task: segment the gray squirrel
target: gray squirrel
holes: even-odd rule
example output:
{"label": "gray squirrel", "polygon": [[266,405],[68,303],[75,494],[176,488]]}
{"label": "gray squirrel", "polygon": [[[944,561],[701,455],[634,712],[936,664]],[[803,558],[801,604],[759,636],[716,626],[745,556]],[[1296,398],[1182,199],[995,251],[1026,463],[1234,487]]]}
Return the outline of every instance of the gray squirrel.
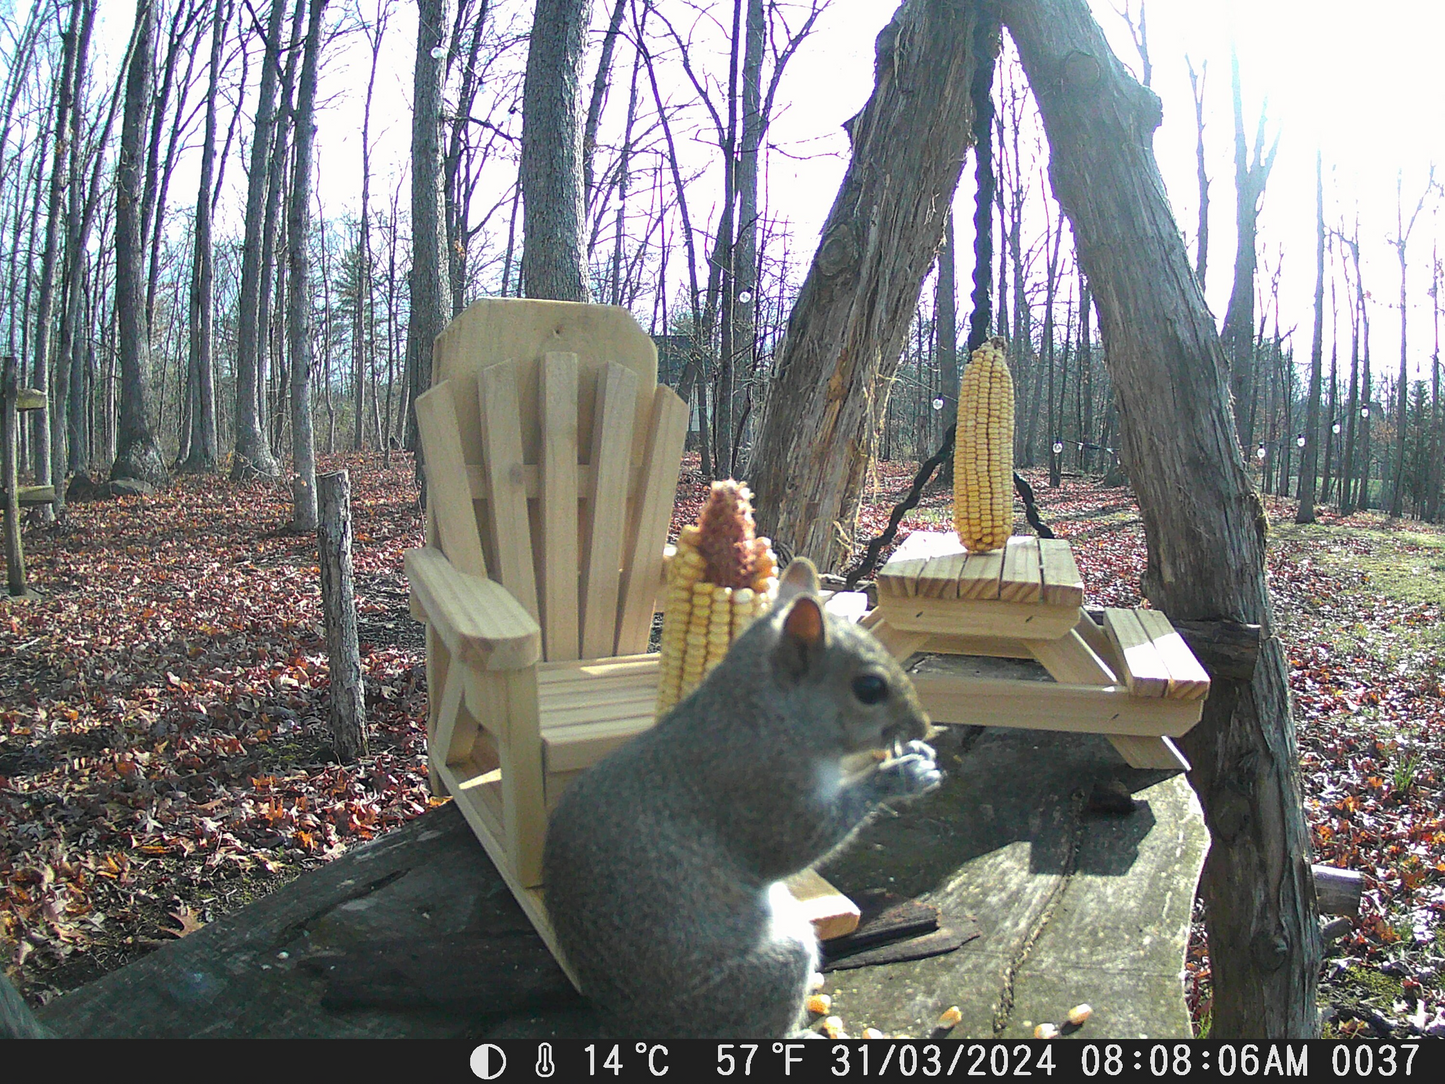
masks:
{"label": "gray squirrel", "polygon": [[[544,853],[545,902],[563,955],[610,1030],[620,1037],[781,1038],[797,1027],[819,952],[812,928],[781,882],[838,849],[883,801],[917,796],[936,787],[942,778],[925,738],[930,725],[902,668],[869,632],[822,610],[815,568],[799,558],[782,575],[777,604],[739,637],[721,664],[660,722],[586,771],[567,789],[551,817]],[[863,771],[848,775],[843,758],[868,763]],[[868,752],[892,748],[882,761]]]}

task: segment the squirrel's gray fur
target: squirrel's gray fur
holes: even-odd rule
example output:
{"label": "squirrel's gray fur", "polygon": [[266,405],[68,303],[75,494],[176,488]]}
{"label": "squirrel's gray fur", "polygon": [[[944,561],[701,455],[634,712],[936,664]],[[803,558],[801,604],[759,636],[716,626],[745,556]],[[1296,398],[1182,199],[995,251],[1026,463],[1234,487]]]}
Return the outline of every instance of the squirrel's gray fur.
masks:
{"label": "squirrel's gray fur", "polygon": [[[796,1028],[819,953],[811,927],[780,882],[838,849],[882,801],[922,794],[941,779],[925,737],[930,726],[909,680],[883,646],[864,629],[822,612],[813,565],[799,559],[784,572],[777,605],[739,637],[722,663],[664,719],[581,775],[566,791],[551,818],[544,855],[545,900],[560,948],[587,994],[619,1037],[777,1038]],[[845,778],[841,757],[901,745],[902,753]]]}

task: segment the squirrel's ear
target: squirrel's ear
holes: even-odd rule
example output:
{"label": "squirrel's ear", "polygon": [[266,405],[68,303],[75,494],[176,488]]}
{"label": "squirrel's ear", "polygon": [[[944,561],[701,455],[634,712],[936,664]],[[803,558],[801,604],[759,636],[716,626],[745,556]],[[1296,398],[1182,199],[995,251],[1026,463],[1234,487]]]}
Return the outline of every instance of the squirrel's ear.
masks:
{"label": "squirrel's ear", "polygon": [[826,645],[826,625],[821,605],[816,597],[802,594],[792,602],[783,621],[780,637],[774,652],[776,662],[783,671],[796,678],[801,677],[807,670],[810,663]]}
{"label": "squirrel's ear", "polygon": [[809,594],[819,594],[820,584],[815,566],[806,557],[798,557],[791,561],[780,577],[776,601],[776,605],[781,605],[794,596]]}

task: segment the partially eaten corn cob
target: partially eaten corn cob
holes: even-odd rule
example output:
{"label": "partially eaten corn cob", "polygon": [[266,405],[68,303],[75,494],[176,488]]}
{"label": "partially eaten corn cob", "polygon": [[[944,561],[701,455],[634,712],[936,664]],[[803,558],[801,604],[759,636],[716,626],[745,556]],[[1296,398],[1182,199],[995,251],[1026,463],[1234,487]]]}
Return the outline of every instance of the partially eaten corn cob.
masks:
{"label": "partially eaten corn cob", "polygon": [[682,530],[670,566],[661,640],[657,710],[659,718],[689,694],[723,658],[732,642],[769,605],[776,592],[777,568],[769,539],[755,537],[750,493],[743,484],[731,480],[715,482],[697,523]]}
{"label": "partially eaten corn cob", "polygon": [[960,382],[955,447],[954,480],[954,523],[961,542],[971,552],[985,552],[1002,548],[1011,534],[1013,522],[1013,479],[1014,401],[1013,383],[1006,361],[1006,341],[996,336],[973,351]]}

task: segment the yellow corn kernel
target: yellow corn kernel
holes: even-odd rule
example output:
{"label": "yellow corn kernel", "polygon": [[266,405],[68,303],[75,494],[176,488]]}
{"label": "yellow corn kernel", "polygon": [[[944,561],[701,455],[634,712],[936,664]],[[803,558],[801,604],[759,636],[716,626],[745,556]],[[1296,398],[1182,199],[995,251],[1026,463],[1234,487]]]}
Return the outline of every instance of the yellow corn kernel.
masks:
{"label": "yellow corn kernel", "polygon": [[970,551],[984,552],[1004,547],[1013,525],[1012,457],[1014,428],[1014,399],[1012,378],[1007,366],[1005,341],[997,336],[974,351],[960,382],[954,464],[954,523],[962,544]]}

